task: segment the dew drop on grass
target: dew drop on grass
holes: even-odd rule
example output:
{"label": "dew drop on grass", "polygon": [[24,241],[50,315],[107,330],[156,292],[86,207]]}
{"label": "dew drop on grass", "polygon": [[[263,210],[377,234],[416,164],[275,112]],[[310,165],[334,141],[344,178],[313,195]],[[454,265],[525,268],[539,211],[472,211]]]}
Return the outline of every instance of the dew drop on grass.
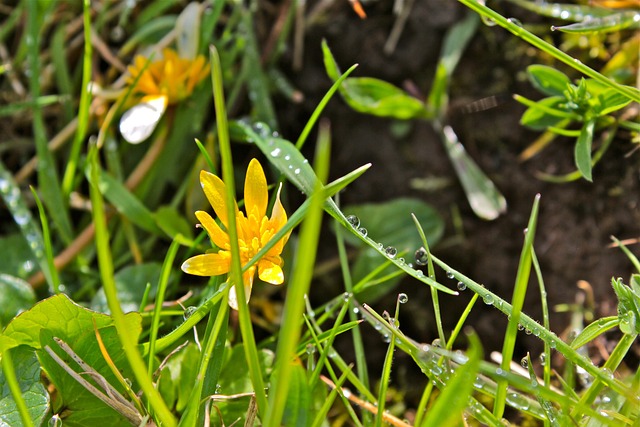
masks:
{"label": "dew drop on grass", "polygon": [[428,261],[428,254],[425,248],[424,247],[420,247],[415,253],[414,255],[415,259],[417,265],[422,266],[427,265]]}
{"label": "dew drop on grass", "polygon": [[432,342],[431,346],[439,348],[442,347],[441,342],[439,338],[435,338]]}
{"label": "dew drop on grass", "polygon": [[183,316],[185,320],[189,318],[197,309],[197,307],[193,306],[188,306],[184,311]]}
{"label": "dew drop on grass", "polygon": [[447,271],[446,276],[448,277],[446,278],[453,279],[455,277],[454,273],[451,271]]}
{"label": "dew drop on grass", "polygon": [[530,405],[526,398],[521,395],[517,393],[508,393],[506,399],[508,404],[516,409],[524,411],[528,410]]}
{"label": "dew drop on grass", "polygon": [[519,331],[523,331],[524,329],[524,325],[520,324],[518,324],[517,328]]}
{"label": "dew drop on grass", "polygon": [[492,305],[494,302],[494,298],[492,295],[488,294],[484,296],[483,297],[483,302],[487,305]]}
{"label": "dew drop on grass", "polygon": [[358,230],[359,234],[363,236],[364,237],[366,237],[368,233],[368,230],[366,228],[362,227],[361,226]]}
{"label": "dew drop on grass", "polygon": [[294,174],[298,175],[298,173],[299,175],[301,171],[300,168],[296,168],[294,171]]}
{"label": "dew drop on grass", "polygon": [[532,333],[532,331],[528,328],[525,329],[525,334],[527,335],[531,335]]}
{"label": "dew drop on grass", "polygon": [[291,159],[290,155],[285,155],[284,159],[287,161],[289,161]]}
{"label": "dew drop on grass", "polygon": [[461,281],[460,280],[457,284],[457,288],[459,291],[463,291],[466,290],[467,287],[466,284]]}
{"label": "dew drop on grass", "polygon": [[349,292],[344,292],[343,295],[343,299],[346,303],[347,302],[352,298],[353,294]]}
{"label": "dew drop on grass", "polygon": [[281,150],[280,148],[276,148],[270,152],[270,155],[275,158],[278,158],[281,154]]}
{"label": "dew drop on grass", "polygon": [[354,307],[353,309],[353,313],[357,315],[360,314],[360,309],[358,307]]}
{"label": "dew drop on grass", "polygon": [[347,222],[353,227],[355,228],[359,227],[360,223],[360,222],[359,218],[355,215],[348,215],[346,218]]}
{"label": "dew drop on grass", "polygon": [[404,304],[407,303],[409,298],[408,297],[405,293],[400,293],[398,296],[398,301],[400,304]]}
{"label": "dew drop on grass", "polygon": [[526,369],[527,367],[528,369],[528,359],[526,356],[522,358],[520,362],[521,366]]}
{"label": "dew drop on grass", "polygon": [[391,246],[387,246],[384,251],[387,256],[392,259],[397,255],[397,250],[395,247]]}
{"label": "dew drop on grass", "polygon": [[545,366],[546,364],[546,353],[541,353],[539,357],[540,362],[542,366]]}

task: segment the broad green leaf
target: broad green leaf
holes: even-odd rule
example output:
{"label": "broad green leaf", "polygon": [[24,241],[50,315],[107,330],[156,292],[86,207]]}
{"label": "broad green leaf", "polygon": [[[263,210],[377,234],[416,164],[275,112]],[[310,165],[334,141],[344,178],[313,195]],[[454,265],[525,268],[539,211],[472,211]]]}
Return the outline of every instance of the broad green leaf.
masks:
{"label": "broad green leaf", "polygon": [[566,99],[562,96],[546,97],[529,107],[521,117],[520,124],[535,130],[545,130],[550,127],[558,125],[561,121],[566,119],[566,111],[563,107],[563,104],[566,103]]}
{"label": "broad green leaf", "polygon": [[[29,310],[22,313],[11,321],[0,337],[0,352],[23,344],[38,349],[40,348],[40,331],[45,329],[68,342],[72,342],[88,330],[93,330],[94,325],[99,328],[110,326],[113,322],[110,316],[83,308],[72,301],[64,294],[60,294],[41,301]],[[126,314],[130,329],[139,333],[141,321],[140,315],[136,313]]]}
{"label": "broad green leaf", "polygon": [[5,325],[9,323],[14,316],[30,308],[36,301],[35,293],[29,283],[21,279],[8,274],[0,273],[0,289],[3,289],[0,293],[0,325]]}
{"label": "broad green leaf", "polygon": [[[26,346],[20,346],[10,350],[14,366],[14,371],[20,386],[20,389],[31,419],[36,426],[40,424],[49,410],[49,395],[45,389],[41,381],[41,370],[34,350]],[[7,382],[4,372],[0,370],[0,427],[10,427],[21,426],[22,422]]]}
{"label": "broad green leaf", "polygon": [[538,64],[527,67],[527,73],[530,81],[535,88],[547,96],[564,96],[564,93],[568,86],[571,82],[568,76],[555,68],[543,65],[536,65]]}
{"label": "broad green leaf", "polygon": [[[406,119],[429,116],[426,107],[422,101],[410,96],[399,88],[387,82],[378,79],[367,77],[349,78],[345,80],[339,90],[345,101],[353,109],[360,112],[383,117],[391,117],[399,119]],[[341,73],[325,41],[323,41],[323,50],[325,67],[328,75],[334,81],[340,77]]]}
{"label": "broad green leaf", "polygon": [[[121,307],[124,312],[133,312],[138,310],[144,294],[147,283],[151,283],[150,299],[154,298],[162,266],[160,263],[144,263],[146,264],[133,265],[127,266],[117,272],[114,277],[118,293],[118,297]],[[94,310],[105,313],[109,313],[109,309],[103,289],[101,288],[96,294],[92,301],[91,306]]]}
{"label": "broad green leaf", "polygon": [[626,106],[631,103],[631,100],[627,97],[619,93],[612,89],[607,89],[601,94],[597,96],[598,103],[595,107],[596,113],[601,116],[606,115],[625,107]]}
{"label": "broad green leaf", "polygon": [[[38,357],[47,376],[56,387],[56,392],[52,403],[54,413],[59,413],[65,426],[114,425],[128,425],[126,418],[120,413],[95,396],[59,365],[45,349],[45,345],[56,354],[83,379],[108,396],[109,394],[105,389],[107,383],[125,397],[125,392],[113,374],[100,350],[93,327],[89,327],[75,337],[72,341],[56,335],[49,330],[43,330],[41,334],[41,343],[42,347],[38,352]],[[97,329],[109,355],[115,365],[125,378],[130,380],[134,378],[121,345],[117,332],[113,325]],[[60,338],[88,365],[101,375],[102,379],[96,378],[92,375],[87,375],[71,356],[60,348],[54,337]],[[137,339],[140,329],[131,333]]]}
{"label": "broad green leaf", "polygon": [[470,335],[470,341],[471,345],[466,354],[468,360],[456,370],[452,377],[441,391],[433,405],[429,410],[427,416],[422,423],[423,426],[456,426],[460,425],[460,421],[464,410],[468,404],[471,395],[482,358],[483,353],[480,341],[475,335]]}
{"label": "broad green leaf", "polygon": [[617,316],[609,316],[611,317],[601,318],[591,323],[580,332],[571,343],[571,347],[574,349],[578,349],[612,328],[618,325],[620,321]]}
{"label": "broad green leaf", "polygon": [[311,422],[312,396],[305,370],[299,362],[292,362],[294,365],[291,371],[291,375],[283,419],[283,425],[292,426],[306,426]]}
{"label": "broad green leaf", "polygon": [[575,147],[575,162],[578,169],[584,178],[588,181],[592,182],[592,166],[591,149],[595,124],[595,120],[589,120],[583,124],[580,135],[577,140]]}

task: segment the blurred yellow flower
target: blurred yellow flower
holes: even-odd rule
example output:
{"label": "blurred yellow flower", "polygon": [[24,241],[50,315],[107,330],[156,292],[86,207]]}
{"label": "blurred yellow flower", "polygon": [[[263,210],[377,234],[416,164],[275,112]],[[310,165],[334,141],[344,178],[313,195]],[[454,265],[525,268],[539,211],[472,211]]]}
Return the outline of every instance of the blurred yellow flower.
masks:
{"label": "blurred yellow flower", "polygon": [[[246,214],[240,211],[235,203],[236,219],[241,262],[242,267],[247,264],[287,222],[287,215],[280,200],[280,190],[279,188],[270,218],[266,216],[268,201],[267,181],[261,165],[256,159],[252,159],[247,170],[244,189],[244,198]],[[203,211],[196,211],[196,216],[208,234],[213,243],[220,249],[217,253],[208,253],[192,257],[185,261],[181,268],[186,273],[202,276],[215,276],[230,272],[231,256],[229,236],[213,219],[209,214]],[[242,275],[247,303],[249,300],[256,270],[261,280],[276,285],[282,284],[284,280],[282,267],[283,261],[280,255],[289,237],[289,232],[279,241],[255,264]],[[200,180],[203,190],[215,213],[224,227],[228,227],[228,217],[225,196],[225,184],[220,178],[206,171],[201,171]],[[229,305],[237,310],[238,306],[235,285],[229,292]]]}
{"label": "blurred yellow flower", "polygon": [[167,48],[162,51],[163,58],[152,62],[147,66],[148,59],[140,55],[135,56],[133,65],[128,66],[129,76],[126,83],[131,84],[140,76],[133,91],[148,96],[166,96],[168,104],[174,104],[190,96],[198,83],[209,74],[209,65],[205,60],[205,56],[199,55],[193,60],[180,58],[175,50]]}

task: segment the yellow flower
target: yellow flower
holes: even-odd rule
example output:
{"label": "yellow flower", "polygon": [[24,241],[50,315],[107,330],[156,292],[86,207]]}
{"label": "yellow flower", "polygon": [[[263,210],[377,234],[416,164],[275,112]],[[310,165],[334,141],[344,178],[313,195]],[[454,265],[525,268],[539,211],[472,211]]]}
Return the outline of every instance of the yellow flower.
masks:
{"label": "yellow flower", "polygon": [[[270,218],[266,216],[268,201],[267,182],[261,165],[256,159],[252,159],[247,170],[244,189],[244,198],[246,214],[240,211],[235,203],[236,218],[241,265],[246,265],[270,240],[287,223],[287,215],[280,200],[280,190],[279,188]],[[202,276],[214,276],[229,273],[231,266],[230,236],[213,219],[209,214],[203,211],[196,211],[196,216],[208,234],[213,243],[220,249],[217,253],[209,253],[192,257],[185,261],[181,268],[186,273]],[[276,285],[282,284],[284,280],[282,267],[283,261],[280,255],[290,235],[288,233],[279,241],[255,264],[242,275],[247,303],[249,301],[256,269],[261,280]],[[203,190],[215,213],[224,227],[228,228],[228,217],[225,196],[225,184],[220,178],[206,171],[201,171],[200,180]],[[229,305],[237,310],[238,306],[235,285],[229,292]]]}
{"label": "yellow flower", "polygon": [[174,104],[190,96],[197,84],[209,74],[209,66],[202,55],[198,55],[195,60],[180,58],[174,50],[168,48],[163,50],[163,58],[150,63],[146,67],[148,59],[138,54],[134,60],[134,64],[128,67],[130,75],[127,79],[127,83],[131,84],[139,77],[134,91],[149,96],[166,96],[168,104]]}

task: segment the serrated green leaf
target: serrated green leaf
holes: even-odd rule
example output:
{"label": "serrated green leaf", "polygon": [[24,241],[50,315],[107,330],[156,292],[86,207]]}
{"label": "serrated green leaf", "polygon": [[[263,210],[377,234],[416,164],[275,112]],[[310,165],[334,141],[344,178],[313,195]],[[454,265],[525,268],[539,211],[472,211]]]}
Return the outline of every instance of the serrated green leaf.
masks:
{"label": "serrated green leaf", "polygon": [[[113,321],[110,316],[92,311],[78,305],[63,293],[41,301],[29,310],[22,313],[11,321],[0,337],[0,352],[23,344],[38,349],[40,348],[40,331],[45,329],[68,342],[72,342],[87,330],[93,330],[94,324],[98,328],[112,325]],[[138,313],[128,313],[126,318],[132,331],[140,330],[141,318]]]}
{"label": "serrated green leaf", "polygon": [[[41,372],[40,366],[34,350],[26,346],[20,346],[10,350],[14,365],[14,371],[20,386],[20,389],[31,419],[36,426],[41,424],[43,419],[49,410],[49,395],[41,382],[40,376]],[[13,427],[23,425],[10,390],[5,377],[4,371],[0,371],[0,427]]]}
{"label": "serrated green leaf", "polygon": [[564,93],[568,86],[571,82],[568,76],[555,68],[537,64],[527,67],[527,72],[529,80],[536,89],[548,96],[564,96]]}
{"label": "serrated green leaf", "polygon": [[[149,298],[152,299],[155,295],[162,265],[159,263],[144,263],[146,264],[132,265],[125,267],[117,272],[114,276],[119,301],[122,309],[125,313],[137,311],[144,295],[147,283],[151,283],[151,288]],[[109,313],[109,309],[103,289],[101,288],[96,294],[92,301],[91,306],[94,310],[105,313]]]}
{"label": "serrated green leaf", "polygon": [[583,125],[575,146],[575,163],[582,176],[588,181],[592,182],[592,166],[591,149],[595,124],[595,120],[588,120]]}
{"label": "serrated green leaf", "polygon": [[31,286],[25,281],[12,275],[0,273],[0,289],[3,289],[0,293],[0,325],[5,325],[9,323],[14,316],[30,308],[36,302],[36,296]]}

